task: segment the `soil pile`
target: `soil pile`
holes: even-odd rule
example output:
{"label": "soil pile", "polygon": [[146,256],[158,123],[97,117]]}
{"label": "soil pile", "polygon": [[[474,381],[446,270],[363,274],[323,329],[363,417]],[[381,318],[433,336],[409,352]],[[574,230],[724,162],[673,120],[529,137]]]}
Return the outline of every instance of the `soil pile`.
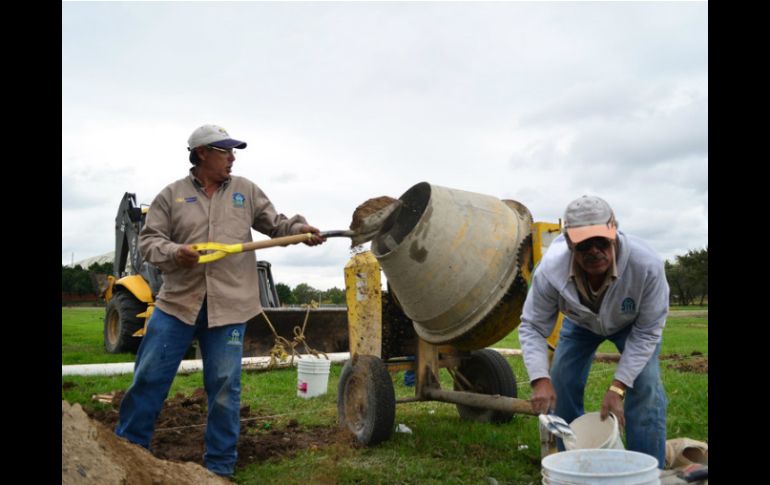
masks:
{"label": "soil pile", "polygon": [[[203,466],[204,438],[207,415],[207,401],[204,389],[198,388],[189,397],[180,393],[166,400],[156,423],[156,428],[150,448],[151,453],[114,435],[114,429],[118,421],[120,403],[124,395],[123,391],[114,392],[111,404],[107,409],[83,411],[79,404],[71,405],[63,400],[62,445],[62,483],[119,483],[126,478],[126,484],[154,483],[229,483],[210,473]],[[291,457],[301,450],[332,446],[341,450],[360,447],[351,433],[337,426],[319,427],[305,427],[293,419],[275,417],[264,411],[252,411],[248,405],[241,408],[241,430],[238,446],[238,459],[236,470],[263,461]],[[202,475],[187,479],[192,468]],[[130,469],[132,477],[125,475]],[[64,382],[70,387],[76,384]]]}
{"label": "soil pile", "polygon": [[146,450],[117,437],[111,430],[89,418],[79,404],[71,405],[66,401],[62,401],[62,484],[119,484],[123,485],[144,484],[170,485],[181,483],[189,483],[217,485],[230,483],[194,463],[177,463],[165,461],[154,457]]}
{"label": "soil pile", "polygon": [[353,214],[351,223],[349,226],[350,229],[356,231],[360,229],[364,218],[398,201],[398,200],[388,196],[382,196],[369,199],[358,206],[356,208]]}

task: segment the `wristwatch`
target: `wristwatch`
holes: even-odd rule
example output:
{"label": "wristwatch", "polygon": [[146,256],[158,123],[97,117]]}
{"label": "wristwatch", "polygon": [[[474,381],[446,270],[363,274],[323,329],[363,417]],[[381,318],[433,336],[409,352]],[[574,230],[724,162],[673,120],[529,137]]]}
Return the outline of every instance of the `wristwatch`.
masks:
{"label": "wristwatch", "polygon": [[616,393],[621,397],[619,398],[624,399],[625,394],[625,390],[613,385],[611,385],[608,390]]}

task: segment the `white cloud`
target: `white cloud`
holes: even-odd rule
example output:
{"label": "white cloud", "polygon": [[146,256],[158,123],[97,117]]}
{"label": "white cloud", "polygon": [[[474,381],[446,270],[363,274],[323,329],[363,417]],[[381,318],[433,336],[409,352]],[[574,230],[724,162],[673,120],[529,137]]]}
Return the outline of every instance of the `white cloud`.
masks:
{"label": "white cloud", "polygon": [[[187,174],[186,139],[197,125],[218,122],[250,146],[238,155],[234,172],[258,183],[284,214],[301,213],[322,230],[347,228],[356,205],[376,195],[398,196],[420,181],[522,201],[538,220],[557,221],[569,201],[587,192],[611,201],[625,230],[646,238],[667,259],[708,243],[708,10],[706,2],[537,2],[352,2],[128,3],[66,2],[62,4],[62,263],[104,253],[114,248],[114,216],[123,193],[134,192],[146,204],[167,184]],[[274,248],[257,255],[272,262],[275,279],[294,285],[302,281],[322,289],[343,285],[342,268],[349,257],[348,240],[332,240],[320,247]]]}

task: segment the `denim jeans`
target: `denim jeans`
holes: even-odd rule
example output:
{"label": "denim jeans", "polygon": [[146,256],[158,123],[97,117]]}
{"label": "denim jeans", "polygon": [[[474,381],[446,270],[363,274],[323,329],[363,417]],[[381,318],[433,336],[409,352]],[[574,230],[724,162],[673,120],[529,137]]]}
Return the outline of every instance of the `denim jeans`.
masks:
{"label": "denim jeans", "polygon": [[203,360],[204,387],[208,398],[208,416],[205,437],[204,463],[209,470],[220,475],[233,475],[237,456],[237,445],[240,429],[241,362],[243,350],[244,323],[208,328],[207,310],[205,300],[194,326],[188,325],[156,307],[148,323],[147,332],[143,338],[136,357],[133,382],[124,396],[120,406],[120,418],[115,431],[117,435],[148,449],[155,427],[155,423],[183,357],[194,338],[198,339]]}
{"label": "denim jeans", "polygon": [[[608,337],[596,334],[564,318],[550,373],[556,396],[556,414],[569,422],[584,414],[584,391],[590,369],[597,347],[605,340],[611,340],[622,354],[626,340],[631,330],[631,325]],[[659,468],[663,468],[665,461],[666,423],[667,400],[660,376],[658,357],[660,350],[660,342],[649,361],[635,380],[632,387],[626,391],[624,402],[626,448],[653,456],[658,459]],[[562,440],[557,440],[559,450],[564,450]]]}

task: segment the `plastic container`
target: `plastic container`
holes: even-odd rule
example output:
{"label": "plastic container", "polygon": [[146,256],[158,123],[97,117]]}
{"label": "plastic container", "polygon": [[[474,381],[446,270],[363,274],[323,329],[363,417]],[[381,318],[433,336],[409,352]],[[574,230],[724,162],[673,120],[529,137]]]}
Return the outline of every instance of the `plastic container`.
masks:
{"label": "plastic container", "polygon": [[297,394],[298,397],[309,398],[327,393],[331,361],[322,357],[308,356],[298,360],[297,371],[298,369]]}
{"label": "plastic container", "polygon": [[543,485],[661,485],[657,459],[651,456],[633,451],[613,449],[578,449],[553,454],[546,457],[541,461],[543,481]]}
{"label": "plastic container", "polygon": [[624,445],[620,436],[617,419],[611,412],[605,421],[601,421],[599,412],[591,412],[583,415],[577,418],[570,423],[570,428],[574,431],[576,439],[573,443],[564,439],[564,445],[567,450],[584,449],[624,449]]}

